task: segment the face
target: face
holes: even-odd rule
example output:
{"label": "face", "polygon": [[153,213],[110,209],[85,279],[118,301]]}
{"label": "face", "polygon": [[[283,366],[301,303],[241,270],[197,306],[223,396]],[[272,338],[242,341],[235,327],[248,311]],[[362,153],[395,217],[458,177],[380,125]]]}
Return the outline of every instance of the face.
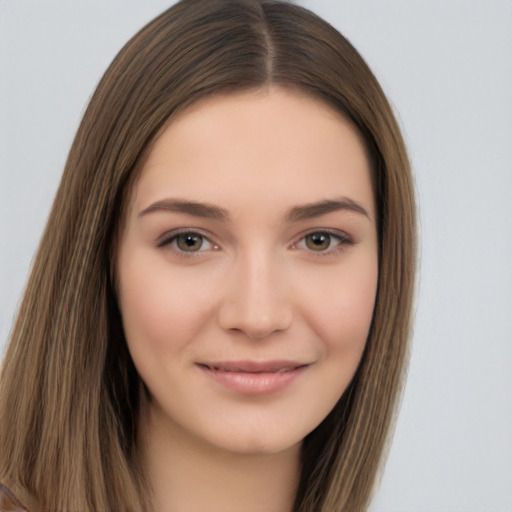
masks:
{"label": "face", "polygon": [[364,348],[372,316],[378,276],[377,237],[374,201],[368,161],[360,138],[344,117],[320,101],[295,92],[275,89],[215,97],[194,105],[171,122],[154,144],[133,193],[117,261],[118,297],[128,346],[138,372],[149,391],[148,409],[152,425],[173,434],[236,453],[275,453],[297,445],[326,417],[347,387],[356,370]]}

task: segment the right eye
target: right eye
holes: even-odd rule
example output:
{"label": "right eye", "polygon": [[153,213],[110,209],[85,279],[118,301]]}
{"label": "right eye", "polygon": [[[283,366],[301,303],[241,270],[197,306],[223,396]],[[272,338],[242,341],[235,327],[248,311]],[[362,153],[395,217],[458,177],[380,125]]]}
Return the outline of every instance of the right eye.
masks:
{"label": "right eye", "polygon": [[164,238],[158,245],[158,247],[169,247],[177,253],[193,255],[192,254],[216,249],[219,247],[214,244],[205,236],[200,233],[193,231],[183,231],[176,233],[172,233]]}

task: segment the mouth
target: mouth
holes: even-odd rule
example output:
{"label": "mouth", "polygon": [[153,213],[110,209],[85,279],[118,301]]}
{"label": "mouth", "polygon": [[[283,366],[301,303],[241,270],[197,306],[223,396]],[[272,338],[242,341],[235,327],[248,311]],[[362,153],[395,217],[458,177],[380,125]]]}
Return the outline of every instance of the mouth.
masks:
{"label": "mouth", "polygon": [[264,362],[242,361],[236,362],[226,362],[198,363],[198,365],[213,371],[231,372],[238,373],[250,373],[254,374],[265,373],[281,373],[295,370],[310,365],[307,363],[302,363],[286,361],[272,361]]}
{"label": "mouth", "polygon": [[243,394],[254,395],[259,395],[273,393],[287,388],[297,378],[304,373],[311,364],[291,361],[268,361],[264,362],[248,361],[233,361],[229,362],[219,362],[197,363],[196,366],[217,383],[231,391]]}

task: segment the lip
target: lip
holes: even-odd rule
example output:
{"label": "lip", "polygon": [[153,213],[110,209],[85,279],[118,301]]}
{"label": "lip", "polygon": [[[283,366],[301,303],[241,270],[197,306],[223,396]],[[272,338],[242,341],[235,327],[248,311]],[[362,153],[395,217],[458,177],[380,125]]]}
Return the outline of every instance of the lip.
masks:
{"label": "lip", "polygon": [[225,361],[202,363],[197,363],[197,367],[208,376],[221,385],[231,390],[242,394],[253,395],[261,395],[275,393],[286,388],[297,378],[306,371],[310,364],[293,361],[281,360],[259,362],[253,361]]}

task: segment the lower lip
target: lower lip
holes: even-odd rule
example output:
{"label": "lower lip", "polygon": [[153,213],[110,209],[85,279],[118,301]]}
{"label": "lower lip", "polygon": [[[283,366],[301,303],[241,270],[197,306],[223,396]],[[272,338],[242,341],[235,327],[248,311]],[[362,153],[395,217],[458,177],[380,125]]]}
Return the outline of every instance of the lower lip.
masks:
{"label": "lower lip", "polygon": [[267,373],[237,372],[226,371],[211,369],[207,367],[198,365],[198,367],[211,378],[225,387],[238,393],[250,395],[261,395],[275,393],[284,389],[290,385],[296,378],[306,371],[307,366],[303,366],[289,371],[275,373],[271,372]]}

